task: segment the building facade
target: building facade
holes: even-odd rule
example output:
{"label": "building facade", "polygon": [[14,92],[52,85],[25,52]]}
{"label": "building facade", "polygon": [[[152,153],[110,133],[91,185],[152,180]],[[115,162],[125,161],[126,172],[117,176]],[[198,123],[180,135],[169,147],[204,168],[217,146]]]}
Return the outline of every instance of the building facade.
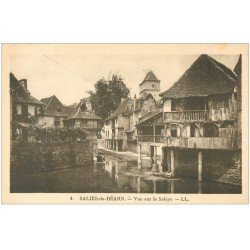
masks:
{"label": "building facade", "polygon": [[17,80],[13,73],[10,73],[10,113],[11,119],[10,117],[11,122],[10,126],[11,130],[11,140],[18,140],[27,141],[32,138],[28,138],[28,130],[31,126],[36,124],[39,116],[43,113],[44,109],[44,104],[33,97],[30,93],[28,89],[27,83],[27,79]]}
{"label": "building facade", "polygon": [[53,96],[46,98],[41,99],[41,102],[43,102],[45,106],[44,107],[44,111],[42,115],[38,118],[38,123],[40,126],[49,128],[50,127],[63,127],[64,125],[64,119],[65,119],[70,115],[73,110],[74,106],[64,106],[54,94]]}
{"label": "building facade", "polygon": [[140,164],[142,155],[148,155],[151,159],[154,170],[162,171],[171,173],[172,175],[196,178],[200,181],[207,178],[208,179],[236,184],[241,184],[241,152],[237,145],[237,131],[238,127],[237,122],[237,81],[236,76],[231,70],[207,55],[201,55],[191,66],[176,83],[166,91],[161,94],[164,104],[163,109],[161,113],[157,113],[137,125],[138,134],[138,144],[139,162]]}
{"label": "building facade", "polygon": [[68,111],[68,117],[63,120],[63,122],[64,126],[68,128],[77,129],[78,128],[86,131],[89,139],[97,139],[101,129],[100,124],[100,122],[101,118],[93,113],[91,102],[86,98],[83,98],[76,106],[71,109],[73,110]]}
{"label": "building facade", "polygon": [[136,126],[141,119],[148,114],[157,110],[157,104],[155,96],[160,94],[160,81],[157,79],[152,71],[149,71],[143,81],[140,85],[140,97],[136,99],[136,94],[132,100],[132,98],[122,99],[120,105],[108,118],[104,120],[103,133],[102,135],[103,139],[103,146],[108,149],[119,151],[131,151],[137,153],[138,148],[137,145],[137,128]]}

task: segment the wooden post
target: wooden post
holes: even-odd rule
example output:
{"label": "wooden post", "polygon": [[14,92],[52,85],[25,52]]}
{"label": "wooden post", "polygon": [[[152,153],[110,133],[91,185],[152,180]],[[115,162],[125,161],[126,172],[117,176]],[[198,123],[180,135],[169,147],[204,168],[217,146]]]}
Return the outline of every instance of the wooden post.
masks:
{"label": "wooden post", "polygon": [[153,181],[153,193],[156,193],[156,182],[154,178]]}
{"label": "wooden post", "polygon": [[155,142],[155,125],[153,123],[153,142]]}
{"label": "wooden post", "polygon": [[141,181],[140,176],[138,176],[137,183],[137,192],[140,193],[140,185]]}
{"label": "wooden post", "polygon": [[172,150],[170,150],[170,158],[171,164],[170,162],[171,168],[171,172],[173,175],[175,171],[174,166],[174,151]]}
{"label": "wooden post", "polygon": [[199,151],[198,154],[198,181],[201,182],[202,180],[202,151]]}
{"label": "wooden post", "polygon": [[156,167],[157,164],[157,148],[155,145],[154,150],[154,163]]}
{"label": "wooden post", "polygon": [[173,193],[174,193],[174,181],[173,180],[169,183],[171,183],[170,186],[170,192]]}
{"label": "wooden post", "polygon": [[116,140],[116,148],[115,148],[117,152],[118,150],[118,140]]}
{"label": "wooden post", "polygon": [[138,145],[138,169],[141,169],[141,145]]}

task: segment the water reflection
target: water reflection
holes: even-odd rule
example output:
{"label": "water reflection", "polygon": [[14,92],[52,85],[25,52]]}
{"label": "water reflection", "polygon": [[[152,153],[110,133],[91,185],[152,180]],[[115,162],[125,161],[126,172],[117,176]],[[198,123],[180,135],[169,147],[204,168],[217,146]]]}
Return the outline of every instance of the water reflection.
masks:
{"label": "water reflection", "polygon": [[104,167],[105,171],[107,172],[114,182],[117,187],[118,192],[150,193],[241,193],[241,187],[230,185],[209,181],[200,182],[193,180],[172,179],[168,179],[161,177],[152,176],[149,170],[151,169],[150,160],[142,160],[141,163],[140,169],[138,169],[138,164],[137,160],[127,159],[129,160],[120,159],[113,156],[107,155],[105,156]]}
{"label": "water reflection", "polygon": [[200,183],[194,180],[169,179],[153,176],[149,170],[151,170],[150,161],[145,159],[142,160],[140,169],[138,169],[138,164],[137,159],[132,159],[128,157],[119,158],[105,154],[105,161],[102,163],[98,163],[94,166],[89,166],[75,167],[37,174],[22,176],[17,176],[11,175],[11,192],[20,193],[97,193],[195,193],[211,193],[209,194],[218,193],[241,193],[241,187],[213,182],[204,182]]}

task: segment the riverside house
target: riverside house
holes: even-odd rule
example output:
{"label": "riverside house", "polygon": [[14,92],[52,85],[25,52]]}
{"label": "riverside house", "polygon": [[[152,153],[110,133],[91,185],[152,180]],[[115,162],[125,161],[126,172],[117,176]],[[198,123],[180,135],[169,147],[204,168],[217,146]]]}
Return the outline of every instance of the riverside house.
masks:
{"label": "riverside house", "polygon": [[153,72],[154,71],[149,71],[144,79],[140,85],[140,97],[136,99],[136,94],[133,99],[129,98],[121,100],[121,104],[119,106],[108,118],[104,120],[103,135],[103,146],[108,149],[119,151],[131,151],[137,153],[137,130],[136,126],[140,119],[149,113],[155,111],[157,108],[157,104],[156,99],[159,99],[160,89],[160,81],[156,77]]}
{"label": "riverside house", "polygon": [[36,124],[38,118],[43,112],[44,107],[44,103],[41,102],[33,97],[30,93],[28,89],[27,83],[27,79],[18,80],[13,73],[10,73],[10,119],[11,123],[10,125],[11,131],[10,135],[12,140],[17,140],[28,141],[28,130],[30,126]]}
{"label": "riverside house", "polygon": [[151,159],[155,170],[163,171],[171,173],[176,176],[183,176],[192,178],[196,178],[200,181],[207,179],[241,185],[241,150],[238,148],[236,135],[237,129],[237,100],[240,101],[239,95],[237,95],[237,86],[240,82],[237,78],[236,74],[222,64],[218,62],[208,55],[201,55],[181,77],[178,81],[173,84],[169,89],[161,94],[164,103],[163,110],[155,113],[137,124],[138,136],[138,146],[139,162],[140,164],[142,155],[148,155]]}
{"label": "riverside house", "polygon": [[98,135],[100,132],[100,122],[101,118],[93,113],[91,102],[87,98],[83,98],[77,105],[64,106],[54,94],[52,97],[40,99],[45,105],[45,109],[43,114],[39,116],[38,123],[39,125],[50,128],[57,127],[75,129],[79,128],[86,131],[89,139],[97,139]]}

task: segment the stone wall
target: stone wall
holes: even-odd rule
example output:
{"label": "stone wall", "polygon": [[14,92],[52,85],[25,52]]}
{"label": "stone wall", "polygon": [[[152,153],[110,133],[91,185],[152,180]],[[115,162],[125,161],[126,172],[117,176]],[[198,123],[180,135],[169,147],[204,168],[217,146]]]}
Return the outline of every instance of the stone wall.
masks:
{"label": "stone wall", "polygon": [[16,142],[12,143],[11,152],[11,157],[10,166],[11,174],[30,174],[53,170],[61,168],[67,168],[84,166],[88,165],[93,164],[93,141],[75,141],[73,142]]}
{"label": "stone wall", "polygon": [[[241,174],[242,170],[241,161],[241,151],[211,150],[202,150],[202,172],[203,180],[210,180],[237,185],[241,185],[242,178]],[[175,172],[176,176],[187,178],[198,179],[198,150],[193,150],[179,149],[174,151]],[[169,166],[170,163],[170,156],[168,152],[166,155],[168,159],[164,161],[166,161]]]}

